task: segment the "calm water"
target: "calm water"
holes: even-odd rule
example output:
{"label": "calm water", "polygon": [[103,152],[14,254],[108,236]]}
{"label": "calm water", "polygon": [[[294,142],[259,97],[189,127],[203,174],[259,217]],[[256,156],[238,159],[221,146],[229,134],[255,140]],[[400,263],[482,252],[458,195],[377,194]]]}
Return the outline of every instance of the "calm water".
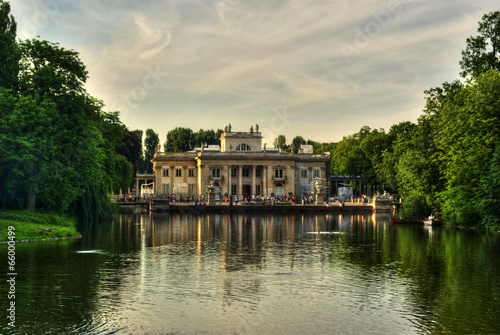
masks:
{"label": "calm water", "polygon": [[[16,325],[15,331],[7,327],[3,316],[0,332],[6,334],[326,334],[437,334],[500,333],[500,233],[417,226],[391,226],[387,216],[338,215],[296,216],[272,215],[223,215],[197,216],[128,214],[106,227],[87,229],[82,240],[17,244]],[[6,286],[1,284],[1,311],[6,309]],[[0,244],[0,255],[6,259],[7,247]],[[340,231],[334,234],[317,234],[323,232]],[[8,273],[2,260],[3,273]]]}

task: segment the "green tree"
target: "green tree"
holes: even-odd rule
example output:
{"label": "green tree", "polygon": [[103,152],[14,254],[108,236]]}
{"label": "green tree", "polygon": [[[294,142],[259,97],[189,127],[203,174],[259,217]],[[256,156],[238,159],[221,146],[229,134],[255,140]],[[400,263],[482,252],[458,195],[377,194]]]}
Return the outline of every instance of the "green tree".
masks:
{"label": "green tree", "polygon": [[197,133],[193,133],[192,147],[188,150],[192,150],[196,147],[200,147],[204,144],[213,145],[219,145],[220,143],[220,133],[218,137],[217,136],[217,132],[212,129],[206,130],[200,129]]}
{"label": "green tree", "polygon": [[192,150],[194,147],[194,138],[192,130],[189,128],[176,127],[176,128],[168,132],[166,137],[166,141],[164,145],[165,151],[170,152],[182,152]]}
{"label": "green tree", "polygon": [[488,71],[471,81],[444,106],[437,120],[437,126],[440,131],[436,146],[440,153],[441,169],[443,173],[445,182],[444,189],[438,195],[443,215],[446,221],[452,224],[473,225],[480,222],[483,214],[478,206],[481,202],[480,194],[484,194],[481,178],[487,173],[495,151],[495,145],[500,139],[500,119],[497,114],[500,109],[500,73],[496,71]]}
{"label": "green tree", "polygon": [[142,173],[147,170],[147,165],[144,157],[143,138],[143,130],[133,130],[134,133],[138,139],[141,146],[141,148],[139,156],[135,163],[135,171],[140,171],[138,172]]}
{"label": "green tree", "polygon": [[274,139],[273,144],[273,145],[275,148],[279,148],[284,149],[286,145],[286,139],[285,135],[279,135]]}
{"label": "green tree", "polygon": [[492,158],[490,162],[489,167],[481,178],[481,186],[477,191],[480,193],[476,196],[479,200],[478,210],[479,209],[483,215],[482,218],[482,225],[485,227],[500,228],[500,142],[497,142],[495,146],[495,150]]}
{"label": "green tree", "polygon": [[144,145],[144,157],[146,165],[146,171],[147,173],[151,173],[153,172],[153,168],[151,160],[153,159],[155,153],[160,142],[159,139],[159,135],[152,129],[147,129],[146,131],[146,135]]}
{"label": "green tree", "polygon": [[467,44],[466,49],[462,51],[462,59],[460,62],[461,70],[462,68],[461,76],[465,78],[469,75],[476,77],[482,73],[491,70],[500,70],[500,11],[495,11],[484,15],[479,23],[478,33],[481,33],[477,36],[467,38],[466,43]]}
{"label": "green tree", "polygon": [[298,153],[298,149],[299,150],[301,145],[304,144],[306,144],[306,142],[302,136],[297,136],[292,140],[292,144],[294,153]]}
{"label": "green tree", "polygon": [[405,199],[398,214],[402,219],[411,220],[418,220],[427,218],[432,213],[432,209],[427,203],[426,196],[418,193],[413,193]]}
{"label": "green tree", "polygon": [[17,90],[20,54],[16,40],[16,33],[17,27],[16,22],[10,12],[10,6],[9,2],[0,1],[0,87]]}

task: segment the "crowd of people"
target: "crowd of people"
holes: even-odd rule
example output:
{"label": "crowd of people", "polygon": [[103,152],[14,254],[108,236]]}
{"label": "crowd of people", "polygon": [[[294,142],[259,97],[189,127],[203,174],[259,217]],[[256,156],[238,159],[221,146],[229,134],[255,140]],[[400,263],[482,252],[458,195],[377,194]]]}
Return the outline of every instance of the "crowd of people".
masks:
{"label": "crowd of people", "polygon": [[[292,194],[288,195],[276,195],[272,194],[271,196],[265,195],[244,195],[241,199],[236,195],[231,195],[225,194],[219,196],[215,203],[233,205],[243,204],[262,205],[273,205],[277,203],[289,203],[293,205],[297,204],[302,205],[310,205],[316,203],[316,198],[312,195],[303,195],[299,198]],[[123,201],[128,202],[136,202],[145,201],[152,198],[167,199],[172,203],[184,203],[188,204],[192,203],[198,206],[206,204],[205,195],[192,196],[181,194],[182,195],[170,194],[154,194],[149,194],[137,195],[127,194],[123,195]],[[339,207],[345,207],[345,201],[338,201]],[[364,202],[369,197],[361,196],[361,202]],[[326,207],[331,207],[333,202],[326,202]],[[351,197],[351,202],[355,202],[354,196]]]}

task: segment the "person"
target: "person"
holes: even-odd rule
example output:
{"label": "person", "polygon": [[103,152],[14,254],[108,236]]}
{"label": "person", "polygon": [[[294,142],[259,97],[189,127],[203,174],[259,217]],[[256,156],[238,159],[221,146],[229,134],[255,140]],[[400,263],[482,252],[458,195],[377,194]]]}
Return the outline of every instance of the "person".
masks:
{"label": "person", "polygon": [[232,208],[233,204],[233,199],[232,195],[229,196],[230,205]]}
{"label": "person", "polygon": [[237,205],[238,203],[238,198],[236,194],[234,197],[235,204]]}

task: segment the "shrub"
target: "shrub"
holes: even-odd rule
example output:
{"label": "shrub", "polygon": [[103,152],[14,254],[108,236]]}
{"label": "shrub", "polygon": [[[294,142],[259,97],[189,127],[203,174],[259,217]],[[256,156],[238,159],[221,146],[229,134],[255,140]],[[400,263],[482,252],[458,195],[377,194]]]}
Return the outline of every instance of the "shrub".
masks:
{"label": "shrub", "polygon": [[406,220],[415,219],[423,219],[430,215],[432,210],[430,206],[427,204],[426,197],[421,194],[416,193],[407,197],[402,204],[398,214],[403,219],[408,219]]}

